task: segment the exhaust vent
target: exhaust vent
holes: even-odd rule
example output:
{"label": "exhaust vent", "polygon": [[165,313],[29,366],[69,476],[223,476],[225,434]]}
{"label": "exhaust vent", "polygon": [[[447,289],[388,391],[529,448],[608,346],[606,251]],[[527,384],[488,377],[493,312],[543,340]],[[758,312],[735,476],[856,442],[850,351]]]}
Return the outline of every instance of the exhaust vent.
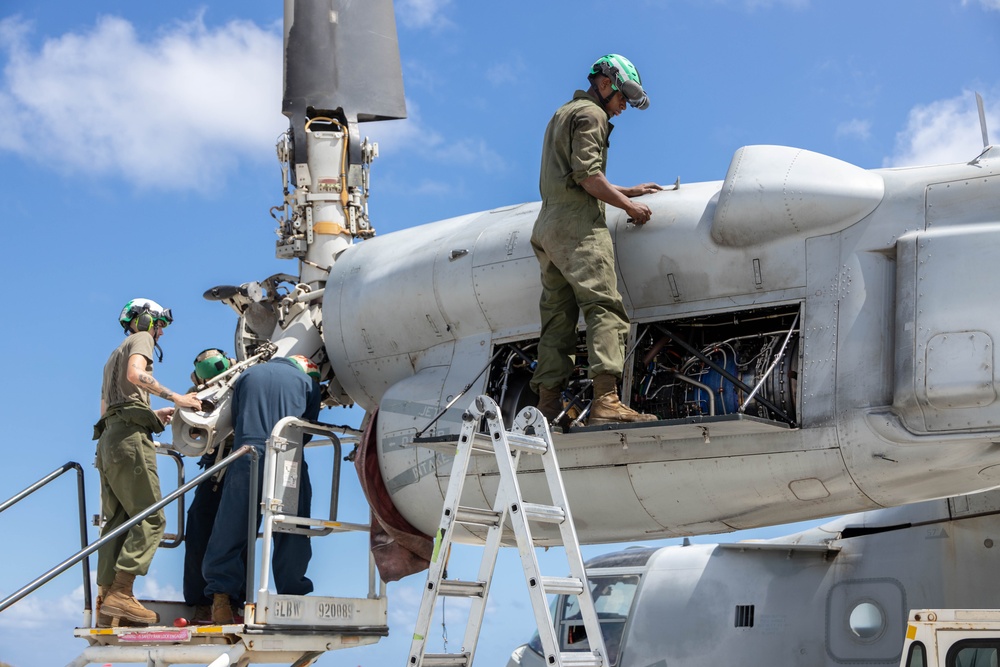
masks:
{"label": "exhaust vent", "polygon": [[737,605],[735,611],[735,628],[752,628],[754,625],[754,605]]}

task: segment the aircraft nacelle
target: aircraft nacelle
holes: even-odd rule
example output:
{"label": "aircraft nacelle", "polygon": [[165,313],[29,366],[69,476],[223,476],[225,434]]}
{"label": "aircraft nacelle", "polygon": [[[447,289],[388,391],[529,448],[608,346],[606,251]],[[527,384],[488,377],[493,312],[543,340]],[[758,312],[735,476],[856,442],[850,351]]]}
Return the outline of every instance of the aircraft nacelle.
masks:
{"label": "aircraft nacelle", "polygon": [[[810,151],[777,146],[748,146],[737,151],[724,181],[689,184],[643,197],[654,213],[648,225],[634,226],[619,209],[608,207],[608,225],[615,241],[619,286],[632,322],[622,394],[636,409],[656,413],[661,421],[641,426],[574,428],[555,439],[579,534],[588,543],[730,531],[906,503],[1000,486],[1000,416],[993,344],[1000,339],[1000,313],[989,306],[1000,289],[1000,159],[995,148],[967,164],[869,171]],[[509,415],[535,399],[527,387],[538,329],[539,271],[529,241],[539,203],[528,203],[455,218],[368,239],[345,249],[333,264],[323,299],[323,336],[333,373],[350,398],[378,416],[376,433],[381,471],[398,510],[416,527],[430,535],[438,523],[451,457],[463,407],[479,392],[493,395]],[[497,487],[496,469],[485,463],[476,468],[475,500],[488,506]],[[586,358],[571,385],[587,398]],[[540,472],[521,484],[528,496],[542,487]]]}

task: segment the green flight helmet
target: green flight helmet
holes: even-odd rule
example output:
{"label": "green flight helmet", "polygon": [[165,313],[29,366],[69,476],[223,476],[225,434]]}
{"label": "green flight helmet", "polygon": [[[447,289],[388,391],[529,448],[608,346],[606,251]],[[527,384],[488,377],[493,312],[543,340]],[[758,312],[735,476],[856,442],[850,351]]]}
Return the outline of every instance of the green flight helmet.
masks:
{"label": "green flight helmet", "polygon": [[197,355],[194,361],[194,372],[196,377],[203,382],[208,380],[231,368],[231,361],[222,350],[215,348],[210,348],[203,351]]}
{"label": "green flight helmet", "polygon": [[641,84],[641,78],[637,70],[630,60],[618,54],[608,54],[598,59],[591,68],[589,76],[592,77],[599,74],[606,76],[611,80],[613,90],[622,92],[628,102],[632,107],[643,110],[649,107],[649,100]]}
{"label": "green flight helmet", "polygon": [[308,357],[304,355],[293,355],[287,358],[292,361],[298,368],[315,380],[319,381],[321,377],[319,366]]}
{"label": "green flight helmet", "polygon": [[173,321],[172,313],[169,308],[164,308],[154,301],[143,298],[137,298],[129,301],[120,312],[119,321],[125,331],[129,331],[131,324],[135,320],[135,331],[142,331],[151,332],[157,324],[163,329]]}

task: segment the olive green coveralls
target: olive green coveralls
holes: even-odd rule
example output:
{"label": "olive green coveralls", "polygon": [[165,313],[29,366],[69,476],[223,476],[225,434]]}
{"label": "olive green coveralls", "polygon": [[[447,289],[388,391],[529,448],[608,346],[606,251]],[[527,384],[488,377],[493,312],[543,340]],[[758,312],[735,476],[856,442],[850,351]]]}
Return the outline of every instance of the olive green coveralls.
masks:
{"label": "olive green coveralls", "polygon": [[[128,361],[134,354],[146,358],[146,370],[152,373],[152,362],[155,340],[149,332],[138,332],[127,336],[110,356],[105,366],[101,395],[107,410],[94,427],[94,439],[98,440],[96,465],[100,474],[102,513],[105,519],[102,537],[162,499],[152,434],[162,432],[164,427],[157,415],[150,409],[148,393],[127,380]],[[161,509],[98,550],[97,582],[99,586],[112,586],[116,571],[142,576],[147,573],[165,529],[165,516]]]}
{"label": "olive green coveralls", "polygon": [[543,144],[539,185],[542,205],[533,229],[531,243],[541,268],[542,295],[540,301],[541,330],[536,367],[530,385],[537,394],[542,386],[551,389],[561,389],[574,369],[579,315],[582,311],[585,323],[590,378],[605,374],[621,377],[624,363],[624,345],[629,323],[617,285],[612,239],[606,224],[604,203],[588,193],[578,184],[587,177],[606,172],[608,138],[613,128],[604,109],[585,91],[577,90],[572,100],[558,109],[547,126]]}
{"label": "olive green coveralls", "polygon": [[[95,427],[95,434],[98,438],[96,465],[100,473],[102,513],[105,518],[102,537],[161,499],[160,482],[157,469],[155,447],[150,434],[162,432],[163,426],[157,416],[144,404],[136,402],[123,404],[110,408]],[[99,549],[97,580],[99,585],[110,586],[114,581],[116,571],[145,576],[165,530],[165,516],[161,509]]]}

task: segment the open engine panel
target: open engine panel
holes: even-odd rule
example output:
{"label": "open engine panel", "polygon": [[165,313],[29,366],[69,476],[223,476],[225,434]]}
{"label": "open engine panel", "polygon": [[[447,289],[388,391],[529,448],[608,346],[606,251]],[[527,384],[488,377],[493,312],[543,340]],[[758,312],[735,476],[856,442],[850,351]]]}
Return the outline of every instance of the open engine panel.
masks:
{"label": "open engine panel", "polygon": [[[745,414],[798,427],[798,379],[800,371],[800,303],[748,309],[684,318],[635,323],[630,334],[621,392],[623,401],[639,412],[656,414],[660,421]],[[538,401],[529,386],[537,352],[537,339],[528,339],[496,345],[485,392],[499,403],[508,421],[522,408]],[[582,418],[573,425],[582,426],[592,394],[584,332],[579,333],[575,368],[564,393],[564,404],[571,419]]]}
{"label": "open engine panel", "polygon": [[632,355],[626,368],[631,372],[631,407],[641,412],[654,413],[663,420],[695,416],[715,416],[741,413],[796,425],[799,364],[799,305],[788,306],[746,310],[668,321],[644,323],[636,325]]}

